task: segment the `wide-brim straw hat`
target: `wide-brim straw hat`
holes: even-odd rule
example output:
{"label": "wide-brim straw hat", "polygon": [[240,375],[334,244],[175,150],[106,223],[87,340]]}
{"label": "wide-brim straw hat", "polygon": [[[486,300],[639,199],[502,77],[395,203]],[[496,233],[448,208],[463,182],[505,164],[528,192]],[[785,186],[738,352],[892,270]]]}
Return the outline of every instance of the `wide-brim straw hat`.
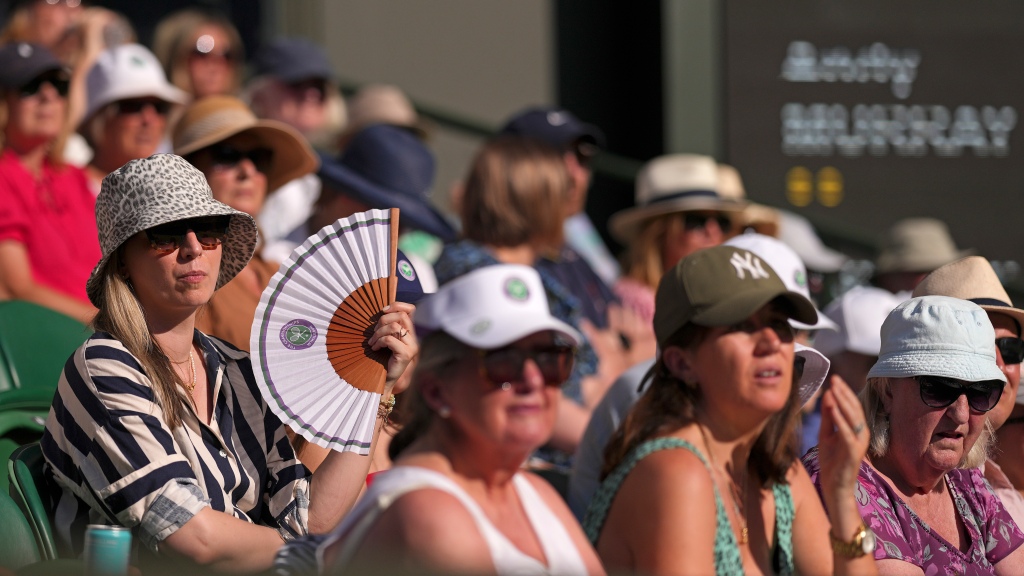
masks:
{"label": "wide-brim straw hat", "polygon": [[930,272],[941,266],[972,254],[974,250],[958,250],[945,223],[934,218],[909,218],[897,222],[888,230],[882,251],[876,262],[876,274],[900,272]]}
{"label": "wide-brim straw hat", "polygon": [[319,168],[319,159],[305,138],[296,130],[287,124],[272,120],[260,120],[243,101],[231,96],[218,95],[207,97],[195,102],[186,108],[173,133],[173,148],[176,155],[185,156],[239,134],[248,133],[273,151],[271,167],[266,174],[268,182],[268,192],[272,192],[292,180],[314,172]]}
{"label": "wide-brim straw hat", "polygon": [[639,233],[645,222],[658,216],[680,212],[702,210],[729,213],[738,216],[747,205],[746,201],[724,198],[718,193],[719,186],[718,165],[712,157],[688,154],[675,154],[655,158],[644,165],[637,177],[635,193],[635,206],[613,214],[609,220],[609,230],[618,241],[628,243]]}
{"label": "wide-brim straw hat", "polygon": [[231,216],[228,232],[223,240],[220,270],[216,286],[217,290],[237,275],[246,265],[254,252],[258,236],[256,225],[252,217],[213,199],[212,192],[202,172],[180,157],[172,154],[157,154],[147,158],[130,161],[104,178],[95,208],[99,240],[102,256],[88,279],[86,288],[89,299],[97,308],[102,304],[102,273],[110,258],[122,244],[140,232],[165,223],[205,216]]}

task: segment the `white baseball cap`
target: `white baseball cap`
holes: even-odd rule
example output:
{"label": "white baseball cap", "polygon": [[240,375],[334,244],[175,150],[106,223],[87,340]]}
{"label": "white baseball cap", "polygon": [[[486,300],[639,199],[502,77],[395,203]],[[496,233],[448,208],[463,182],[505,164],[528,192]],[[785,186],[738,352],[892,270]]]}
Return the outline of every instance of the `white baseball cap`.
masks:
{"label": "white baseball cap", "polygon": [[821,332],[815,335],[814,347],[827,356],[833,356],[846,350],[870,356],[878,356],[881,346],[880,329],[888,314],[906,298],[894,294],[886,290],[874,287],[859,286],[853,288],[831,303],[824,309],[824,314],[837,324],[840,329],[836,332]]}
{"label": "white baseball cap", "polygon": [[534,333],[551,330],[559,333],[570,341],[571,345],[578,345],[583,339],[574,328],[551,315],[546,294],[539,275],[532,267],[502,264],[484,267],[459,277],[441,286],[436,293],[426,296],[418,305],[415,316],[415,324],[421,337],[440,329],[463,343],[474,348],[488,350],[502,347]]}
{"label": "white baseball cap", "polygon": [[[806,268],[797,253],[791,248],[780,240],[759,233],[745,233],[732,238],[724,244],[748,250],[759,257],[775,271],[789,290],[799,293],[810,300]],[[792,320],[789,321],[795,328],[803,330],[825,330],[839,331],[838,325],[819,311],[817,323],[811,325]]]}
{"label": "white baseball cap", "polygon": [[795,342],[795,356],[804,359],[804,368],[798,384],[798,395],[801,406],[807,403],[820,388],[827,376],[830,366],[830,362],[822,353],[815,349]]}
{"label": "white baseball cap", "polygon": [[1006,383],[1006,377],[997,365],[994,342],[995,332],[986,312],[978,305],[970,301],[944,296],[923,296],[903,302],[888,315],[881,328],[881,348],[878,360],[868,373],[868,377],[911,377],[925,375],[946,377],[969,382],[996,380]]}
{"label": "white baseball cap", "polygon": [[168,82],[163,69],[156,57],[144,46],[137,44],[123,44],[103,51],[89,71],[87,78],[87,106],[82,122],[89,120],[96,112],[108,104],[121,100],[145,97],[155,97],[170,103],[182,105],[190,100],[186,93]]}

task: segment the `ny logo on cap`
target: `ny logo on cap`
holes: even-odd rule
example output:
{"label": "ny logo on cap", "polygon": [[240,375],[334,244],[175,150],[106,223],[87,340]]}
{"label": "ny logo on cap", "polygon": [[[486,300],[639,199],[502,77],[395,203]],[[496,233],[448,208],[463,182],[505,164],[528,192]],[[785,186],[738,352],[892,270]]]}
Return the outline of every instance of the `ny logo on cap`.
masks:
{"label": "ny logo on cap", "polygon": [[738,278],[744,280],[748,271],[752,279],[765,278],[770,278],[769,274],[765,271],[760,260],[748,252],[743,257],[739,252],[734,252],[730,260],[736,271]]}

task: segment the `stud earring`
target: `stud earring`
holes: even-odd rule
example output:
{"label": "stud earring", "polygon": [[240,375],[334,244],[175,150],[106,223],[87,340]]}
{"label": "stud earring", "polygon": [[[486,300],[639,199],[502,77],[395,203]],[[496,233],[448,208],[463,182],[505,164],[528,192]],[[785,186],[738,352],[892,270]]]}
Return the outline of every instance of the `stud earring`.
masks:
{"label": "stud earring", "polygon": [[442,406],[437,409],[437,414],[443,419],[447,419],[451,414],[451,409],[447,406]]}
{"label": "stud earring", "polygon": [[501,384],[501,388],[503,391],[507,391],[511,390],[512,387],[511,383],[506,381]]}

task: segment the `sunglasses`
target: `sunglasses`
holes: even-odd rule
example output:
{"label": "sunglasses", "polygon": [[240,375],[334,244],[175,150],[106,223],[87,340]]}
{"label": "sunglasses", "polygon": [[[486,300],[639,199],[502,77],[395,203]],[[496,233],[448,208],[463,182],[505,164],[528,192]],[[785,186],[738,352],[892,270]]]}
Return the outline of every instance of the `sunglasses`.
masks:
{"label": "sunglasses", "polygon": [[509,347],[488,351],[480,350],[482,376],[498,387],[506,382],[521,381],[525,361],[530,358],[539,368],[547,386],[560,386],[568,379],[574,364],[575,349],[568,346],[550,346],[526,349]]}
{"label": "sunglasses", "polygon": [[313,78],[288,84],[287,85],[289,90],[296,99],[306,100],[311,99],[319,103],[323,103],[326,98],[327,88],[327,84],[324,79]]}
{"label": "sunglasses", "polygon": [[1020,364],[1024,359],[1024,340],[1017,337],[1002,337],[996,339],[995,342],[1005,364]]}
{"label": "sunglasses", "polygon": [[1000,399],[1004,384],[998,381],[987,381],[963,384],[960,380],[935,376],[917,376],[916,379],[920,386],[920,395],[924,404],[933,408],[944,408],[950,406],[962,395],[966,395],[969,406],[977,412],[987,412],[994,408]]}
{"label": "sunglasses", "polygon": [[121,100],[113,103],[113,107],[118,115],[132,115],[141,113],[147,106],[151,107],[158,115],[165,116],[169,111],[171,107],[171,103],[157,99],[149,99],[143,98],[141,99],[135,99]]}
{"label": "sunglasses", "polygon": [[152,249],[162,255],[170,254],[186,242],[186,237],[189,231],[194,233],[203,250],[212,250],[220,246],[227,232],[231,217],[227,215],[186,219],[160,225],[144,230],[150,242]]}
{"label": "sunglasses", "polygon": [[259,147],[248,150],[241,150],[229,144],[219,144],[207,148],[212,163],[215,168],[226,169],[233,168],[245,159],[249,159],[258,171],[265,174],[269,172],[272,166],[273,156],[273,149]]}
{"label": "sunglasses", "polygon": [[190,53],[190,57],[206,60],[213,61],[215,60],[227,63],[233,63],[236,58],[236,54],[230,50],[222,52],[204,51],[197,48]]}
{"label": "sunglasses", "polygon": [[686,213],[683,217],[684,226],[687,231],[705,230],[708,221],[714,220],[722,232],[728,234],[732,228],[732,220],[725,215],[719,214]]}
{"label": "sunglasses", "polygon": [[47,74],[43,74],[34,78],[20,88],[20,97],[25,98],[35,96],[42,87],[43,84],[50,84],[61,97],[66,97],[69,89],[69,78],[63,72],[52,72]]}

